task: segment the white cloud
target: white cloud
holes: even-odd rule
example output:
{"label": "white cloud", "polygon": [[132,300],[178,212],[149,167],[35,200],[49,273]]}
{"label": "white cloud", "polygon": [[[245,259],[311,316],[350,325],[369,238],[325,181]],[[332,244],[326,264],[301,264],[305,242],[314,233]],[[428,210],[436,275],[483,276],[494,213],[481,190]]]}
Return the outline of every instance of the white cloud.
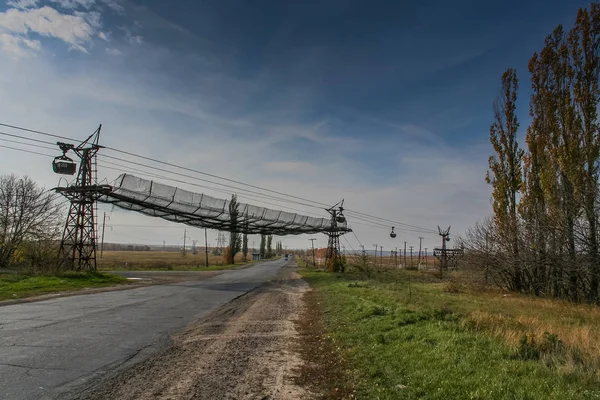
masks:
{"label": "white cloud", "polygon": [[139,35],[134,35],[129,29],[125,29],[125,41],[130,44],[133,45],[142,45],[143,43],[143,37]]}
{"label": "white cloud", "polygon": [[85,12],[81,12],[75,11],[74,15],[82,18],[91,26],[96,29],[100,29],[102,27],[101,20],[101,13],[97,11]]}
{"label": "white cloud", "polygon": [[24,57],[31,54],[29,50],[39,50],[41,46],[40,42],[36,40],[30,40],[23,37],[17,36],[12,35],[4,33],[0,33],[0,46],[4,52],[10,55],[15,58],[19,58]]}
{"label": "white cloud", "polygon": [[11,0],[13,1],[9,1],[6,3],[8,6],[20,9],[24,9],[29,8],[36,7],[38,3],[38,0]]}
{"label": "white cloud", "polygon": [[[73,137],[84,137],[103,122],[102,144],[169,161],[192,168],[331,204],[345,198],[347,208],[430,228],[452,225],[452,233],[456,235],[489,212],[489,190],[484,181],[487,150],[465,146],[457,157],[454,152],[431,145],[428,140],[417,141],[423,129],[416,126],[402,126],[397,137],[377,146],[372,158],[383,157],[390,163],[384,172],[372,169],[363,156],[373,145],[367,131],[363,137],[351,141],[327,122],[304,122],[291,111],[291,117],[263,117],[269,110],[260,109],[253,115],[230,99],[251,97],[272,91],[273,87],[263,87],[261,83],[228,79],[225,72],[213,74],[196,71],[201,79],[189,73],[180,82],[177,76],[165,76],[163,59],[157,57],[152,46],[139,48],[147,70],[124,71],[120,61],[118,68],[112,68],[109,57],[104,57],[96,64],[71,62],[68,75],[61,73],[61,60],[46,59],[38,63],[0,63],[0,107],[11,120],[7,122]],[[28,174],[47,187],[56,186],[58,179],[50,170],[49,159],[0,149],[0,171],[12,171],[19,161],[19,173]],[[181,235],[179,229],[138,230],[120,226],[108,233],[106,241],[176,244]],[[368,248],[373,243],[383,244],[385,252],[406,240],[409,245],[418,245],[418,233],[406,233],[396,226],[399,237],[395,240],[389,239],[389,227],[367,227],[348,217],[358,236]],[[119,214],[112,219],[139,225],[162,225],[163,221],[102,206],[100,210]],[[284,237],[284,244],[293,247],[307,247],[307,236]],[[312,143],[314,147],[299,155],[293,147],[295,140]],[[229,195],[175,182],[179,186],[223,198]],[[280,206],[295,208],[324,216],[324,211],[289,203]],[[305,100],[289,104],[285,96],[277,105],[291,110],[302,106]],[[247,198],[242,194],[240,201],[277,208],[266,203],[276,201]],[[118,172],[101,167],[100,179],[114,180]],[[425,235],[424,248],[439,245],[437,235]],[[397,146],[397,158],[387,159],[384,149]],[[326,245],[325,235],[316,235],[319,247]],[[193,239],[204,238],[198,230],[190,229]],[[341,241],[350,240],[353,247],[359,248],[352,234]],[[227,103],[216,102],[222,92],[228,97]],[[113,48],[104,46],[98,49],[109,55]],[[195,90],[180,90],[183,82]],[[396,146],[410,137],[410,145]],[[217,233],[209,231],[209,242]]]}
{"label": "white cloud", "polygon": [[53,3],[57,4],[61,7],[67,9],[71,9],[82,8],[89,9],[95,4],[95,0],[49,0]]}
{"label": "white cloud", "polygon": [[102,3],[115,12],[120,14],[124,13],[124,7],[116,0],[100,0]]}
{"label": "white cloud", "polygon": [[22,43],[26,43],[28,33],[36,33],[44,36],[53,37],[61,40],[70,45],[70,49],[73,49],[87,53],[87,49],[83,46],[92,39],[91,38],[95,31],[93,27],[81,16],[63,14],[50,7],[46,6],[38,9],[29,9],[25,10],[17,9],[10,9],[3,13],[0,13],[0,31],[19,37]]}
{"label": "white cloud", "polygon": [[123,53],[119,50],[114,48],[106,48],[106,53],[113,56],[118,56],[122,54]]}

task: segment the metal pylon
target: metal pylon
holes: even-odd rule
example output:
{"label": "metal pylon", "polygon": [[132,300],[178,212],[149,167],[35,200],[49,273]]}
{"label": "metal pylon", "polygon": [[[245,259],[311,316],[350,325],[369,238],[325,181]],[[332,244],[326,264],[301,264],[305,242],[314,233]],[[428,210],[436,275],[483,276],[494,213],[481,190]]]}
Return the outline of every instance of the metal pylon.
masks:
{"label": "metal pylon", "polygon": [[95,157],[101,146],[98,145],[101,126],[87,139],[76,147],[70,144],[60,143],[61,148],[67,148],[75,153],[80,159],[80,165],[75,183],[64,187],[58,187],[54,189],[65,196],[70,202],[69,212],[67,218],[59,251],[59,268],[63,270],[74,270],[91,271],[96,270],[96,238],[95,203],[98,198],[111,190],[109,185],[97,185],[95,166]]}
{"label": "metal pylon", "polygon": [[329,272],[343,272],[345,268],[340,252],[340,243],[339,238],[341,233],[338,229],[338,220],[344,219],[342,212],[344,207],[335,208],[335,206],[327,210],[331,215],[331,227],[329,232],[327,232],[328,240],[328,246],[326,256],[326,267]]}

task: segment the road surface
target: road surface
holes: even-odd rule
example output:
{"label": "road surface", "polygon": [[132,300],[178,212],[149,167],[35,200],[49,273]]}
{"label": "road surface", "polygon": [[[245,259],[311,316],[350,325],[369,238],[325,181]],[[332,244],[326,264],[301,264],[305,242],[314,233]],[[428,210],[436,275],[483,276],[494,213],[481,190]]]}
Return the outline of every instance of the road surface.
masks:
{"label": "road surface", "polygon": [[149,355],[166,344],[170,333],[205,315],[226,303],[274,278],[285,263],[284,259],[261,263],[250,268],[228,271],[207,280],[150,286],[128,290],[67,297],[29,303],[0,306],[0,399],[22,400],[35,399],[53,399],[65,394],[108,371],[112,370],[125,362]]}

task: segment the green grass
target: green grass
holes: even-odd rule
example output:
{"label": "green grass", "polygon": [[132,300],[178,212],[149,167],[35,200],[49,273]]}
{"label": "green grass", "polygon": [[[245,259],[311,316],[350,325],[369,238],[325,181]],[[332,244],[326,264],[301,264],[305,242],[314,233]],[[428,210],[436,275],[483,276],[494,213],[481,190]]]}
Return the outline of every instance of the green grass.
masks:
{"label": "green grass", "polygon": [[16,299],[63,291],[74,291],[87,288],[110,286],[129,282],[126,278],[114,275],[102,273],[65,273],[58,275],[48,275],[32,276],[17,274],[0,274],[0,300]]}
{"label": "green grass", "polygon": [[[352,274],[344,275],[302,270],[302,274],[321,298],[325,324],[331,339],[347,362],[346,385],[354,385],[357,399],[600,399],[600,390],[597,375],[580,370],[564,371],[534,357],[529,357],[499,334],[472,327],[471,313],[478,308],[492,313],[502,308],[502,298],[489,300],[487,294],[451,293],[444,291],[444,286],[428,276],[416,271],[404,271],[380,275],[368,281],[362,281]],[[508,306],[509,312],[519,312]],[[532,310],[521,310],[526,314]]]}

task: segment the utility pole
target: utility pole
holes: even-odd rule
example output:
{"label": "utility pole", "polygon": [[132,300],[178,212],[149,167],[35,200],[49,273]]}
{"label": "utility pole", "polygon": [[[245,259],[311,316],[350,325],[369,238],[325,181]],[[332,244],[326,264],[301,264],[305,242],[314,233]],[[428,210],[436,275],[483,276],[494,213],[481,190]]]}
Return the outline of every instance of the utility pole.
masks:
{"label": "utility pole", "polygon": [[407,261],[406,257],[407,253],[407,243],[408,242],[404,241],[404,268],[407,268]]}
{"label": "utility pole", "polygon": [[395,246],[394,260],[394,264],[395,268],[398,268],[397,261],[398,252],[398,248],[396,247]]}
{"label": "utility pole", "polygon": [[424,239],[423,237],[419,237],[419,249],[418,260],[418,264],[420,264],[421,260],[421,250],[422,240]]}
{"label": "utility pole", "polygon": [[167,241],[163,240],[163,252],[166,251],[166,242]]}
{"label": "utility pole", "polygon": [[374,267],[376,267],[376,261],[378,250],[378,245],[376,244],[374,244],[375,249],[374,258]]}
{"label": "utility pole", "polygon": [[380,246],[380,266],[383,267],[383,246]]}
{"label": "utility pole", "polygon": [[427,257],[428,253],[427,252],[428,248],[424,248],[424,258],[426,268],[427,266]]}
{"label": "utility pole", "polygon": [[186,243],[187,233],[187,229],[184,229],[183,246],[183,254],[184,258],[186,254]]}
{"label": "utility pole", "polygon": [[413,266],[413,247],[415,246],[409,246],[410,250],[410,259],[411,269]]}
{"label": "utility pole", "polygon": [[209,265],[208,255],[209,251],[207,241],[207,229],[205,226],[205,257],[206,267],[210,266]]}
{"label": "utility pole", "polygon": [[[100,257],[102,260],[103,253],[104,241],[105,227],[107,216],[105,211],[103,217],[102,231],[101,242]],[[109,221],[110,220],[110,216],[108,216]]]}
{"label": "utility pole", "polygon": [[363,268],[367,269],[366,268],[366,257],[365,252],[364,245],[361,245],[362,250],[362,254]]}
{"label": "utility pole", "polygon": [[308,239],[311,241],[312,247],[313,266],[313,268],[316,268],[315,257],[314,241],[317,239],[313,238],[310,238],[312,239]]}

